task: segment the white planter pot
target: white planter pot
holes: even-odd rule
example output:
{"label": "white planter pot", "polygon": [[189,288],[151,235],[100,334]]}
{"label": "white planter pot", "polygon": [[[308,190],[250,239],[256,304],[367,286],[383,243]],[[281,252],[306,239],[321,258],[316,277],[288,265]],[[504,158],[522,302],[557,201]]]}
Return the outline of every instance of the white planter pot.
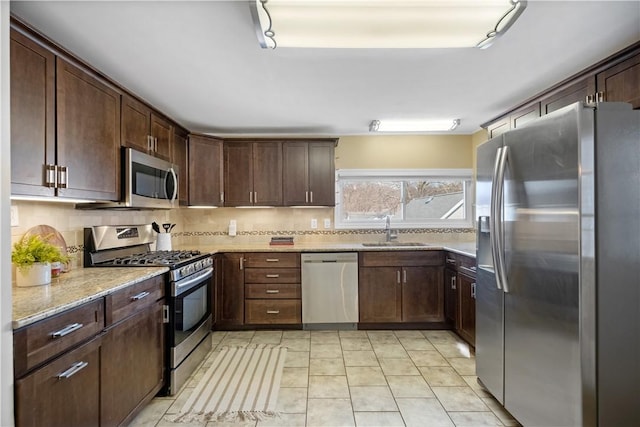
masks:
{"label": "white planter pot", "polygon": [[38,286],[50,284],[51,282],[51,263],[35,263],[29,267],[16,268],[16,286],[21,287]]}

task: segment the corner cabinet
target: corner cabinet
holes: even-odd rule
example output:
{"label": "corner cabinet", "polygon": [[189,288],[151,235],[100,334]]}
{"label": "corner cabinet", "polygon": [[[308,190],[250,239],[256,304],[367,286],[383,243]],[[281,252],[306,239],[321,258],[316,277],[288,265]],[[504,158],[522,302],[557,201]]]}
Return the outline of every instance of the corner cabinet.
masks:
{"label": "corner cabinet", "polygon": [[223,141],[209,136],[191,134],[188,141],[189,153],[188,159],[189,165],[189,195],[188,199],[189,205],[196,206],[222,206],[224,197],[223,178]]}
{"label": "corner cabinet", "polygon": [[283,206],[282,169],[282,141],[224,141],[224,206],[230,207],[241,206]]}
{"label": "corner cabinet", "polygon": [[283,194],[285,206],[335,206],[335,147],[336,139],[327,141],[284,141],[283,146]]}
{"label": "corner cabinet", "polygon": [[443,256],[441,251],[375,251],[359,253],[359,309],[360,323],[443,323],[445,319],[444,313]]}

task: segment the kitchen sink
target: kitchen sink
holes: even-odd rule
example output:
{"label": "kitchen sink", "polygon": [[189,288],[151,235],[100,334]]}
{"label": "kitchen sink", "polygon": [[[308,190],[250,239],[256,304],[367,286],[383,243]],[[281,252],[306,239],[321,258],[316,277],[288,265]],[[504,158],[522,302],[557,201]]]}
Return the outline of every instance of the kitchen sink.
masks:
{"label": "kitchen sink", "polygon": [[396,242],[390,241],[392,242],[372,242],[362,243],[363,246],[368,247],[403,247],[410,246],[408,247],[423,246],[429,246],[429,244],[417,242]]}

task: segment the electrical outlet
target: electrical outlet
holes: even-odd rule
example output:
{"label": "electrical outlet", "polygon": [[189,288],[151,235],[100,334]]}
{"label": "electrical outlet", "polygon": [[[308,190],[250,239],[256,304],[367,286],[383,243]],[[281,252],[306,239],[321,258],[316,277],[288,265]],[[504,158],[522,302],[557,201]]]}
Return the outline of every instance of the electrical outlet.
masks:
{"label": "electrical outlet", "polygon": [[18,207],[12,205],[11,208],[10,213],[10,217],[11,227],[15,227],[19,226],[18,209]]}
{"label": "electrical outlet", "polygon": [[318,225],[317,219],[313,218],[315,219],[311,219],[311,228],[313,229],[317,229]]}
{"label": "electrical outlet", "polygon": [[327,229],[331,228],[331,220],[329,218],[325,218],[324,221],[324,228]]}

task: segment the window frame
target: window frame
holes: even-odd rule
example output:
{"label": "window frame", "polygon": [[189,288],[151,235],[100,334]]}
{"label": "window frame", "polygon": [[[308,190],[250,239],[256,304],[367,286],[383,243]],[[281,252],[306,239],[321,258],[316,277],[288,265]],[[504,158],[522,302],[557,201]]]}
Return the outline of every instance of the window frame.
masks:
{"label": "window frame", "polygon": [[[385,227],[385,219],[373,221],[343,221],[342,198],[342,183],[347,180],[376,181],[407,181],[440,179],[447,180],[458,180],[464,182],[465,219],[454,219],[421,221],[391,218],[391,226],[395,229],[460,228],[473,228],[474,185],[473,169],[343,169],[335,171],[336,183],[336,203],[334,211],[334,229],[368,229]],[[404,201],[400,209],[404,211]]]}

